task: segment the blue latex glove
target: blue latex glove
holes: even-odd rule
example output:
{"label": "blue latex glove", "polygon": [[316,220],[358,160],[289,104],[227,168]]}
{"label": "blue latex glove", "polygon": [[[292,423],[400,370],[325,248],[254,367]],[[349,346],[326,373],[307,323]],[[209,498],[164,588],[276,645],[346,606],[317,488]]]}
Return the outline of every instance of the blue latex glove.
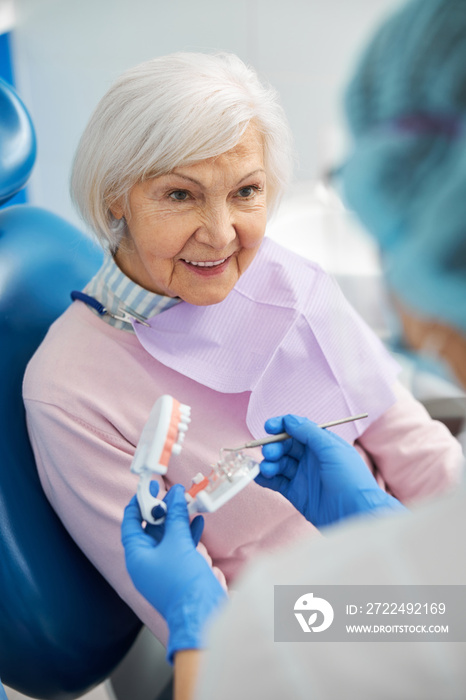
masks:
{"label": "blue latex glove", "polygon": [[285,431],[293,438],[282,442],[272,443],[262,447],[264,459],[260,466],[261,472],[256,478],[256,482],[263,486],[279,492],[284,496],[316,527],[323,527],[357,514],[378,512],[383,509],[405,510],[401,503],[381,489],[365,463],[354,448],[336,434],[318,427],[308,419],[290,415],[269,419],[265,424],[266,431],[274,435]]}
{"label": "blue latex glove", "polygon": [[[225,592],[202,555],[197,550],[190,527],[186,501],[183,485],[174,485],[164,499],[168,509],[165,522],[157,526],[152,525],[144,531],[141,524],[142,520],[137,498],[133,497],[126,508],[122,525],[122,542],[125,549],[126,565],[134,584],[138,590],[166,620],[169,631],[167,658],[172,663],[175,652],[184,649],[196,649],[204,647],[203,633],[206,622],[227,597]],[[199,524],[204,522],[199,515],[194,521],[195,538],[201,535]]]}
{"label": "blue latex glove", "polygon": [[[204,527],[204,517],[198,514],[191,522],[189,528],[190,526],[191,535],[196,548],[201,538]],[[147,523],[144,531],[152,536],[153,539],[157,542],[161,541],[163,537],[165,528],[165,524],[164,522],[157,526]],[[152,508],[151,513],[154,519],[165,518],[165,510],[159,505]],[[149,484],[151,496],[157,497],[159,490],[159,484],[156,480],[152,480]]]}
{"label": "blue latex glove", "polygon": [[8,700],[3,686],[0,680],[0,700]]}

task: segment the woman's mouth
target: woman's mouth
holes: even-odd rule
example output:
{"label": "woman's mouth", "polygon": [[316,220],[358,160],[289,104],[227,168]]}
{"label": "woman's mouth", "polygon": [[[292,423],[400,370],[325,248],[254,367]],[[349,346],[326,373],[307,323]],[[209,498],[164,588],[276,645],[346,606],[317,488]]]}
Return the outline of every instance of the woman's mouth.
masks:
{"label": "woman's mouth", "polygon": [[190,265],[202,267],[209,267],[207,268],[215,267],[222,264],[226,261],[227,258],[226,258],[216,261],[194,261],[184,260],[182,261]]}
{"label": "woman's mouth", "polygon": [[204,276],[219,274],[227,267],[231,256],[217,260],[203,261],[195,261],[184,259],[182,259],[182,262],[193,271]]}

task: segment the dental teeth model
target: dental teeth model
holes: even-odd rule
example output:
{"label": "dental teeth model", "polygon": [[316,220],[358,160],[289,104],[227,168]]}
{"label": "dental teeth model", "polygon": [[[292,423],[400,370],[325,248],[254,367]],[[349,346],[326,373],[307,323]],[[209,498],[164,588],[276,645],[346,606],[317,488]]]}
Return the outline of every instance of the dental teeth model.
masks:
{"label": "dental teeth model", "polygon": [[[170,395],[165,395],[156,401],[140,437],[131,466],[131,471],[140,477],[137,489],[137,496],[142,515],[145,521],[152,524],[159,524],[164,521],[167,508],[165,502],[150,494],[150,482],[154,474],[165,475],[167,471],[170,458],[172,454],[178,455],[181,451],[184,439],[190,420],[191,407],[180,403]],[[221,451],[220,460],[213,466],[209,475],[197,474],[193,479],[193,484],[186,494],[189,514],[216,511],[249,484],[259,474],[259,464],[241,451]]]}
{"label": "dental teeth model", "polygon": [[[191,409],[189,406],[182,404],[169,395],[164,395],[156,401],[153,407],[140,437],[131,466],[131,471],[140,476],[137,491],[137,497],[143,518],[149,523],[156,524],[163,521],[166,510],[166,503],[150,494],[150,484],[153,474],[163,475],[167,473],[169,460],[172,454],[178,455],[181,451],[186,432],[189,426]],[[153,517],[153,508],[161,509],[163,513],[161,517]]]}
{"label": "dental teeth model", "polygon": [[214,512],[237,494],[257,476],[260,470],[259,463],[247,456],[242,451],[233,451],[223,454],[221,458],[213,467],[208,477],[204,476],[200,473],[193,478],[193,485],[186,493],[188,504],[188,510],[190,514],[209,512]]}

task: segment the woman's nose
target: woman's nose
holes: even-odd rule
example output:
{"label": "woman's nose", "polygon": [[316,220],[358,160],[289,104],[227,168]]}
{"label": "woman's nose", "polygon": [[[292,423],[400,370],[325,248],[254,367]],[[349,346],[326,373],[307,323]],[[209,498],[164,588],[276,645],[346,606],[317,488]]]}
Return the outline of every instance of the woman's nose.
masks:
{"label": "woman's nose", "polygon": [[237,234],[234,219],[229,207],[224,206],[212,208],[203,215],[201,224],[196,231],[195,236],[197,241],[218,250],[223,250],[235,239]]}

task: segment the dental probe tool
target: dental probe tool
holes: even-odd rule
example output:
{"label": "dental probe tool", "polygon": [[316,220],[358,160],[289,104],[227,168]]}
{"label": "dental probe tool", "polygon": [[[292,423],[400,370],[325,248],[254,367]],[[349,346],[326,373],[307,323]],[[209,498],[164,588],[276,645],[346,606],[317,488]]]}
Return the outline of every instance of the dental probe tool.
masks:
{"label": "dental probe tool", "polygon": [[[225,447],[221,449],[224,451],[238,451],[249,448],[252,448],[275,442],[283,441],[291,437],[288,433],[284,432],[270,436],[249,442],[239,447],[233,448],[229,448]],[[323,429],[369,417],[367,412],[359,415],[352,416],[318,425],[317,427]]]}

